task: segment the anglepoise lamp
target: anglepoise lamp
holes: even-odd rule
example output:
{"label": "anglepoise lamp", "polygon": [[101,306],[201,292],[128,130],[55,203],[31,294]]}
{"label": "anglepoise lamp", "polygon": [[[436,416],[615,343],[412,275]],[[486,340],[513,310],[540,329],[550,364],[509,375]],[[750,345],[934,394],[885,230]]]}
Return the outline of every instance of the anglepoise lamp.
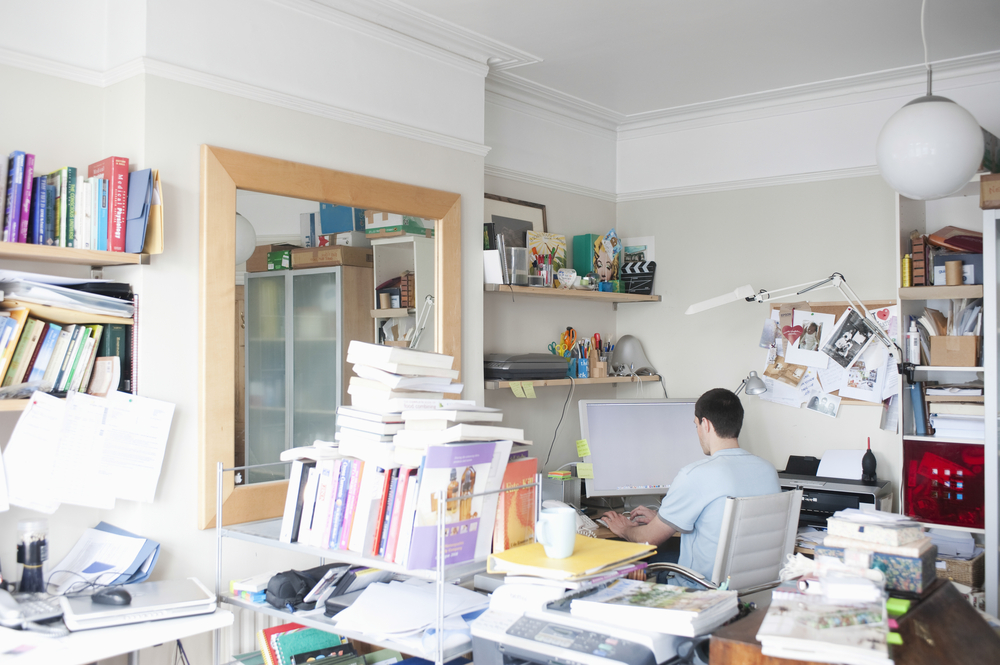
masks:
{"label": "anglepoise lamp", "polygon": [[927,58],[926,37],[924,33],[924,4],[921,13],[921,32],[924,44],[925,64],[927,72],[927,94],[911,101],[890,117],[880,132],[876,146],[876,160],[882,177],[896,191],[909,198],[919,200],[935,199],[950,195],[962,188],[978,170],[984,155],[984,143],[983,132],[975,118],[965,109],[949,99],[932,94],[932,70]]}
{"label": "anglepoise lamp", "polygon": [[747,377],[745,378],[734,392],[735,395],[739,395],[741,391],[745,391],[747,395],[758,395],[767,391],[767,387],[763,381],[758,375],[756,371],[750,371]]}

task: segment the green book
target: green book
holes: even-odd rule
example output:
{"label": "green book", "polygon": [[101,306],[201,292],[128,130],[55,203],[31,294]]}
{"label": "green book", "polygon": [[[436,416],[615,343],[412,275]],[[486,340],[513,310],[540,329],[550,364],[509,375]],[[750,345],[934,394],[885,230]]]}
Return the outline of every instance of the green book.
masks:
{"label": "green book", "polygon": [[344,644],[345,639],[336,634],[314,628],[306,628],[306,629],[280,634],[275,637],[275,652],[278,662],[274,665],[291,665],[293,657],[298,654]]}
{"label": "green book", "polygon": [[110,324],[105,326],[104,332],[100,341],[98,357],[105,357],[118,356],[120,361],[121,380],[116,390],[123,392],[131,392],[131,325],[123,324]]}

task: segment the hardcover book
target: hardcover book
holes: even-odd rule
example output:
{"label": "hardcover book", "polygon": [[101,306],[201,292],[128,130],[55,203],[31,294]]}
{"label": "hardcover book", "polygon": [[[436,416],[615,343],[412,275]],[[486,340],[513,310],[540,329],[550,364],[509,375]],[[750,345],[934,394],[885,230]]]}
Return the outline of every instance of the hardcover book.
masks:
{"label": "hardcover book", "polygon": [[109,201],[108,206],[108,250],[125,252],[126,217],[127,211],[129,177],[128,173],[129,165],[129,159],[121,157],[109,157],[88,166],[87,177],[97,176],[108,180]]}
{"label": "hardcover book", "polygon": [[[503,492],[499,497],[493,536],[493,552],[501,552],[514,547],[534,542],[535,512],[535,486]],[[537,458],[529,458],[508,461],[502,484],[502,489],[515,488],[534,483],[538,465]]]}
{"label": "hardcover book", "polygon": [[22,180],[22,197],[19,215],[18,234],[14,241],[22,243],[27,243],[29,239],[28,229],[32,203],[35,155],[27,153],[24,159],[24,170]]}
{"label": "hardcover book", "polygon": [[16,242],[19,221],[21,197],[23,192],[24,161],[25,153],[21,151],[13,151],[8,158],[8,166],[6,198],[6,203],[4,217],[3,240],[7,242]]}

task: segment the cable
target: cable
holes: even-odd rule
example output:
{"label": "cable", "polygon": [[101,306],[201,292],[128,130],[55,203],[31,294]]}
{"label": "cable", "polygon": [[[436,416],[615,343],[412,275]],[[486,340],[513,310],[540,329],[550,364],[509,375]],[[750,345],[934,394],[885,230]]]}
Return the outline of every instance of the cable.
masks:
{"label": "cable", "polygon": [[545,461],[545,465],[549,463],[550,458],[558,432],[565,415],[567,406],[571,399],[575,389],[575,379],[572,377],[568,377],[571,383],[571,387],[564,404],[560,418],[555,428]]}
{"label": "cable", "polygon": [[925,67],[929,72],[931,68],[930,66],[927,43],[925,31],[925,16],[926,0],[922,0],[921,11],[921,20],[920,24],[921,28],[921,34],[924,52],[924,61]]}

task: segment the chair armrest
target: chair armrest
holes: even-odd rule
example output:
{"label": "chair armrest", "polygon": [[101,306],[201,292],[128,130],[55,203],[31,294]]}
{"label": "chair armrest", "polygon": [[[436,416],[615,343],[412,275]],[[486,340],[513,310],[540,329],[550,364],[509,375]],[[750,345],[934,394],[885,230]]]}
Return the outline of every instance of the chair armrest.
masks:
{"label": "chair armrest", "polygon": [[719,587],[699,573],[693,570],[675,563],[650,563],[645,570],[648,572],[671,572],[676,573],[697,583],[708,589],[716,589]]}

